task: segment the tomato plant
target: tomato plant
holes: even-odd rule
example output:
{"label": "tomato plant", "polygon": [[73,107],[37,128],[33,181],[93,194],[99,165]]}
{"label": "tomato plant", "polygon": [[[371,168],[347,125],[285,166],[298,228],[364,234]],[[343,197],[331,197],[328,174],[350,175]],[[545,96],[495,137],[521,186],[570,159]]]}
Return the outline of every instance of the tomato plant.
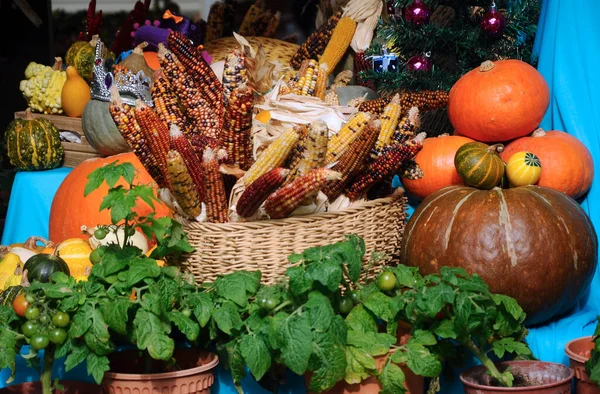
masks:
{"label": "tomato plant", "polygon": [[25,317],[25,314],[29,304],[24,294],[18,294],[13,301],[12,305],[14,310],[17,315],[21,317]]}
{"label": "tomato plant", "polygon": [[97,228],[94,232],[94,237],[99,240],[103,240],[108,234],[109,230],[103,227],[99,227],[101,228]]}
{"label": "tomato plant", "polygon": [[70,320],[70,316],[66,313],[61,311],[57,311],[52,317],[52,322],[56,327],[63,328],[67,326],[69,324]]}
{"label": "tomato plant", "polygon": [[354,304],[351,298],[346,296],[346,297],[341,298],[339,308],[340,312],[344,315],[346,315],[351,311],[354,306]]}
{"label": "tomato plant", "polygon": [[64,342],[66,340],[67,336],[67,331],[62,328],[56,328],[51,330],[50,330],[48,334],[49,341],[55,344],[60,344]]}
{"label": "tomato plant", "polygon": [[22,334],[26,336],[25,337],[29,338],[35,334],[36,334],[38,330],[38,325],[35,323],[30,321],[26,321],[28,322],[23,323],[21,327]]}
{"label": "tomato plant", "polygon": [[377,281],[377,285],[381,291],[390,291],[394,289],[397,283],[397,281],[396,277],[393,272],[389,271],[384,271],[378,276]]}
{"label": "tomato plant", "polygon": [[41,350],[46,348],[49,344],[49,339],[47,335],[43,334],[34,334],[30,339],[30,344],[33,349],[37,350]]}
{"label": "tomato plant", "polygon": [[25,314],[25,318],[28,320],[35,320],[39,318],[40,312],[39,308],[34,306],[29,306],[26,310]]}

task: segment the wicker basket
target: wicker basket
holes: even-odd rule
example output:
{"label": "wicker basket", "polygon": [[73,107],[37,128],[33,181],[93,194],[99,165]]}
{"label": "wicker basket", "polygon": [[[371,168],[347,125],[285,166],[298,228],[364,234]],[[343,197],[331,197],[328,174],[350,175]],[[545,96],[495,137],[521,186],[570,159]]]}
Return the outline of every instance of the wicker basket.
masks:
{"label": "wicker basket", "polygon": [[369,266],[363,273],[363,278],[373,277],[376,272],[398,254],[406,219],[406,200],[401,189],[397,189],[393,196],[364,202],[340,211],[275,220],[222,224],[193,222],[184,225],[190,244],[197,250],[192,254],[186,256],[184,264],[200,283],[214,281],[218,275],[223,275],[239,270],[261,270],[263,283],[271,284],[282,278],[289,265],[287,258],[290,254],[300,252],[310,247],[319,246],[343,240],[346,234],[357,234],[365,240],[367,252],[365,256],[367,260],[373,250],[385,253],[386,257]]}

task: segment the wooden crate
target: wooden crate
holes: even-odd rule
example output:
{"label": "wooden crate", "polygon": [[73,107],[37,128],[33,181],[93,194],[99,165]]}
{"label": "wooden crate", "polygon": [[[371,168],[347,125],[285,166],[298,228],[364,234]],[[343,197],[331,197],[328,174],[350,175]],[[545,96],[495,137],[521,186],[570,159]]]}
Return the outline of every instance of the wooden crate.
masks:
{"label": "wooden crate", "polygon": [[[63,166],[68,167],[75,167],[85,160],[103,156],[94,149],[87,141],[83,133],[81,118],[70,117],[63,115],[50,115],[35,113],[31,112],[33,119],[43,117],[49,120],[60,130],[71,131],[76,133],[81,136],[81,143],[66,142],[64,141],[61,142],[65,153]],[[17,111],[14,115],[17,120],[19,118],[24,119],[26,116],[26,111]]]}

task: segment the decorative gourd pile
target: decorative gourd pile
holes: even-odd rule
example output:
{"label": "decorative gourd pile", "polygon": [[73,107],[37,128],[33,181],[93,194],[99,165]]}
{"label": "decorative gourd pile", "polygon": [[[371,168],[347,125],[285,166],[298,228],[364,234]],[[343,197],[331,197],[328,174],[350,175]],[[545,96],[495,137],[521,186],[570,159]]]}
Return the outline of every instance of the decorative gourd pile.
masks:
{"label": "decorative gourd pile", "polygon": [[514,297],[528,314],[527,325],[539,324],[568,311],[586,293],[597,264],[598,242],[594,228],[585,213],[572,198],[579,198],[589,190],[593,177],[593,164],[590,153],[580,141],[565,132],[536,130],[549,104],[548,89],[542,77],[533,67],[516,60],[489,62],[463,76],[450,91],[448,109],[450,119],[460,136],[443,136],[424,140],[424,147],[414,159],[423,175],[420,179],[402,180],[407,191],[424,200],[417,208],[406,226],[401,246],[400,263],[419,267],[423,274],[437,272],[444,266],[465,268],[469,273],[477,273],[488,283],[492,291]]}
{"label": "decorative gourd pile", "polygon": [[[420,100],[415,96],[396,96],[385,105],[381,114],[360,111],[330,140],[328,126],[321,121],[308,125],[296,125],[285,131],[255,159],[251,135],[254,97],[253,85],[255,78],[242,51],[233,49],[225,59],[223,77],[220,81],[192,43],[180,33],[171,32],[168,37],[168,49],[160,44],[158,53],[161,67],[152,86],[153,108],[138,100],[134,109],[122,102],[116,90],[112,91],[111,114],[120,132],[140,161],[162,189],[170,190],[165,199],[178,214],[188,219],[220,223],[232,220],[255,220],[261,218],[283,218],[302,211],[296,209],[312,204],[318,196],[332,202],[342,196],[352,202],[374,195],[378,197],[391,194],[391,179],[421,148],[424,134],[418,136]],[[299,73],[294,87],[298,93],[324,98],[327,87],[328,68],[308,59]],[[335,53],[328,55],[328,46],[323,56],[331,57],[331,64],[335,64],[340,56],[338,42]],[[345,26],[341,19],[347,48],[353,28]],[[230,201],[233,186],[237,181],[236,198]],[[415,104],[411,111],[401,103]],[[446,97],[438,101],[443,106]],[[306,77],[311,72],[317,76]]]}
{"label": "decorative gourd pile", "polygon": [[61,95],[63,86],[67,79],[66,72],[62,70],[62,58],[56,58],[55,63],[52,67],[39,64],[31,61],[25,70],[25,79],[20,82],[19,88],[32,111],[47,114],[62,114]]}

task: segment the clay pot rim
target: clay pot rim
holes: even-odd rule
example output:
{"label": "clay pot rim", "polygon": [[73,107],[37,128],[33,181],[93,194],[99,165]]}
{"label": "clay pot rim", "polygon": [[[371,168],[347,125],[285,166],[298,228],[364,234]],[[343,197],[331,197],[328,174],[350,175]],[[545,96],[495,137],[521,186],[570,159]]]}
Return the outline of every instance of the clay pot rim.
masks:
{"label": "clay pot rim", "polygon": [[106,371],[104,377],[106,378],[118,380],[140,381],[161,380],[194,375],[214,369],[219,363],[219,359],[216,353],[206,352],[212,356],[212,360],[205,364],[196,367],[178,371],[153,374],[133,374],[121,373]]}
{"label": "clay pot rim", "polygon": [[532,391],[550,388],[560,386],[573,379],[574,375],[573,369],[563,364],[543,361],[535,360],[521,360],[517,361],[505,361],[498,364],[520,364],[541,363],[555,365],[569,370],[569,376],[566,378],[556,382],[542,385],[522,387],[510,387],[488,386],[470,382],[465,379],[463,375],[472,370],[484,369],[484,366],[480,365],[470,368],[460,374],[460,379],[464,385],[482,390],[486,390],[493,389],[494,391],[507,392],[511,392]]}
{"label": "clay pot rim", "polygon": [[565,346],[565,352],[570,359],[583,363],[584,363],[590,358],[587,358],[576,353],[570,349],[570,346],[575,343],[582,342],[592,342],[593,338],[593,336],[583,336],[585,337],[580,337],[572,340],[568,342]]}

